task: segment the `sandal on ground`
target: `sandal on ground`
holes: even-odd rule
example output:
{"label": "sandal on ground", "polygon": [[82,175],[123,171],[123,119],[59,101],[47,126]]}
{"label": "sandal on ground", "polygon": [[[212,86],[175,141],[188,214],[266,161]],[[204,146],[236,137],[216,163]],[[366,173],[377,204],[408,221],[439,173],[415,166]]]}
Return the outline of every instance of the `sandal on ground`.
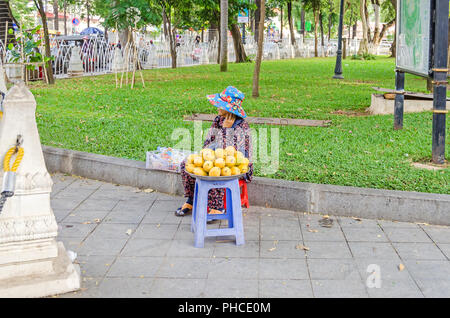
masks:
{"label": "sandal on ground", "polygon": [[210,209],[208,213],[209,214],[216,215],[225,214],[225,210],[223,209],[218,210],[216,209]]}
{"label": "sandal on ground", "polygon": [[[216,209],[210,209],[208,213],[210,215],[218,215],[225,214],[225,210],[223,209],[218,210]],[[215,223],[219,221],[218,219],[210,219],[212,220],[207,220],[207,224],[210,224]]]}
{"label": "sandal on ground", "polygon": [[175,215],[180,217],[190,213],[192,212],[192,205],[187,203],[184,203],[182,207],[178,208],[175,212]]}

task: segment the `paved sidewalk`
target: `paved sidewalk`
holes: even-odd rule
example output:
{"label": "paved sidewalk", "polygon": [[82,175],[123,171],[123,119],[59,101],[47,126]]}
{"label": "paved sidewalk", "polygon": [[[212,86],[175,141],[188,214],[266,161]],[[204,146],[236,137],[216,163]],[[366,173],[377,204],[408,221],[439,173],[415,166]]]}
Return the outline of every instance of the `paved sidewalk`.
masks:
{"label": "paved sidewalk", "polygon": [[[246,245],[237,247],[229,237],[207,238],[203,249],[193,248],[193,235],[190,231],[191,216],[175,217],[173,212],[184,202],[183,198],[134,188],[57,174],[53,178],[52,206],[59,225],[58,240],[63,242],[67,250],[76,252],[82,275],[82,287],[80,291],[56,296],[64,297],[297,297],[450,297],[450,227],[338,217],[330,216],[333,222],[330,228],[323,227],[319,222],[324,216],[257,207],[243,210]],[[227,225],[224,221],[207,226],[215,227]]]}

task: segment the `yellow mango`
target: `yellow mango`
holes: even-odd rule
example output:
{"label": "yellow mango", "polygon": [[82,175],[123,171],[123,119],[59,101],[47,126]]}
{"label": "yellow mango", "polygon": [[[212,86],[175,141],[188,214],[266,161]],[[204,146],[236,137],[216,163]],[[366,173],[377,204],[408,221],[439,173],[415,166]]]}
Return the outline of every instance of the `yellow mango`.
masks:
{"label": "yellow mango", "polygon": [[224,160],[225,156],[225,150],[221,148],[217,148],[215,151],[215,157],[218,158],[223,158]]}
{"label": "yellow mango", "polygon": [[221,168],[225,167],[225,160],[223,158],[219,158],[215,160],[214,163],[215,166]]}
{"label": "yellow mango", "polygon": [[193,162],[196,167],[202,167],[204,163],[204,161],[202,157],[198,155],[194,158],[194,162]]}
{"label": "yellow mango", "polygon": [[222,168],[221,172],[221,176],[231,176],[231,169],[229,167],[225,167],[223,168]]}
{"label": "yellow mango", "polygon": [[233,146],[229,146],[225,148],[225,152],[226,156],[234,156],[236,150],[235,149]]}
{"label": "yellow mango", "polygon": [[221,168],[217,167],[214,167],[209,170],[209,176],[215,177],[219,177],[221,174]]}
{"label": "yellow mango", "polygon": [[207,176],[207,174],[202,168],[198,167],[196,167],[195,169],[194,167],[194,172],[192,172],[196,175],[205,176]]}
{"label": "yellow mango", "polygon": [[235,166],[231,168],[231,174],[234,175],[239,175],[241,172],[239,168]]}
{"label": "yellow mango", "polygon": [[239,168],[241,172],[242,173],[247,173],[249,169],[248,170],[248,165],[241,164],[240,166],[239,164]]}
{"label": "yellow mango", "polygon": [[236,165],[236,158],[235,160],[234,156],[227,156],[225,162],[226,166],[230,167],[230,168]]}
{"label": "yellow mango", "polygon": [[205,161],[203,165],[203,170],[207,172],[209,172],[211,168],[215,167],[214,166],[213,161],[208,161],[210,160],[206,161]]}
{"label": "yellow mango", "polygon": [[193,172],[195,168],[194,164],[193,163],[190,163],[186,164],[185,168],[187,172],[192,173],[193,173]]}

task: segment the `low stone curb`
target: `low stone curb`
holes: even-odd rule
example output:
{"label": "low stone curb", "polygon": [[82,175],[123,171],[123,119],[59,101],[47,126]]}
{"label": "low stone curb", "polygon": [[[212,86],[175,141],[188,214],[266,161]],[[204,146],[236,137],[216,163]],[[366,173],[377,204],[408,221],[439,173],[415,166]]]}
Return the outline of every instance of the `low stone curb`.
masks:
{"label": "low stone curb", "polygon": [[[316,213],[340,216],[346,216],[407,222],[421,222],[440,225],[450,225],[450,195],[364,188],[306,183],[259,177],[255,177],[248,187],[249,199],[251,205],[268,207],[303,212]],[[56,172],[65,173],[102,181],[142,188],[151,188],[161,192],[176,195],[183,195],[183,187],[179,173],[146,169],[144,162],[64,149],[42,146],[48,171],[52,173]]]}

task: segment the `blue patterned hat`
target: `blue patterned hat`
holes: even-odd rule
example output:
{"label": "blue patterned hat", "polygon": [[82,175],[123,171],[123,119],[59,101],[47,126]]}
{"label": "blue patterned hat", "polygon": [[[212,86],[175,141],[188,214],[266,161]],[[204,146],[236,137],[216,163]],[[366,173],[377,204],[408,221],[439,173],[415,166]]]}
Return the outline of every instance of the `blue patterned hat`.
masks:
{"label": "blue patterned hat", "polygon": [[236,88],[232,86],[228,86],[222,93],[210,95],[206,96],[209,102],[213,105],[228,112],[232,113],[237,116],[242,118],[246,118],[247,116],[243,108],[242,107],[242,103],[245,97],[243,93]]}

